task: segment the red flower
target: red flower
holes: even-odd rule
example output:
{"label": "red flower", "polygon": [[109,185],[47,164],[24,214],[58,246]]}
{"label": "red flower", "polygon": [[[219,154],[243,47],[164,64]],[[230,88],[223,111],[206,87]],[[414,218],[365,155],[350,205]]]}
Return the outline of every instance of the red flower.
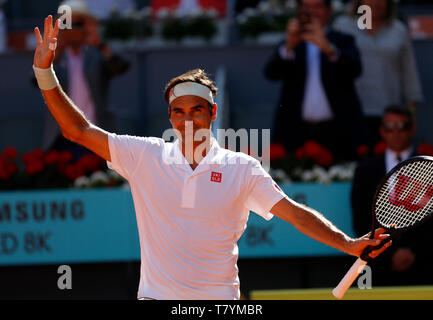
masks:
{"label": "red flower", "polygon": [[59,152],[58,157],[58,162],[61,163],[67,163],[71,161],[73,157],[72,153],[69,151],[66,150]]}
{"label": "red flower", "polygon": [[428,143],[423,143],[418,146],[417,151],[418,154],[421,155],[433,156],[433,145],[432,145]]}
{"label": "red flower", "polygon": [[362,158],[368,155],[369,149],[367,145],[363,144],[362,144],[358,146],[356,152],[357,152],[357,156],[358,158]]}
{"label": "red flower", "polygon": [[52,150],[48,152],[44,155],[44,160],[46,164],[51,165],[52,165],[58,162],[59,160],[59,154],[56,150]]}
{"label": "red flower", "polygon": [[284,159],[286,156],[286,151],[283,145],[279,143],[272,143],[270,146],[270,160],[273,161],[281,159]]}
{"label": "red flower", "polygon": [[298,148],[295,152],[295,155],[296,159],[300,160],[305,157],[304,152],[304,151],[303,147]]}
{"label": "red flower", "polygon": [[325,150],[322,150],[320,154],[314,159],[318,165],[324,167],[328,167],[332,165],[333,161],[333,156],[328,150],[324,149]]}
{"label": "red flower", "polygon": [[12,147],[8,147],[4,149],[3,154],[6,157],[12,159],[16,159],[18,155],[16,148]]}
{"label": "red flower", "polygon": [[384,154],[387,148],[387,146],[385,142],[383,141],[381,141],[377,143],[374,148],[374,155],[379,156]]}
{"label": "red flower", "polygon": [[308,158],[314,159],[322,152],[324,148],[319,144],[314,141],[308,140],[310,141],[306,141],[304,145],[304,156]]}
{"label": "red flower", "polygon": [[333,156],[331,152],[316,142],[311,140],[306,142],[303,146],[297,149],[295,153],[295,157],[299,160],[305,158],[311,159],[317,164],[321,166],[327,167],[333,164]]}
{"label": "red flower", "polygon": [[70,164],[65,166],[65,176],[71,180],[74,181],[79,177],[83,176],[85,173],[83,169],[80,165],[76,164]]}
{"label": "red flower", "polygon": [[41,172],[45,169],[45,156],[44,152],[40,149],[35,149],[35,150],[23,154],[22,157],[22,161],[24,162],[26,171],[29,175],[32,175]]}
{"label": "red flower", "polygon": [[26,165],[26,172],[30,175],[37,174],[35,173],[42,172],[45,168],[45,166],[43,162],[39,160],[35,159],[34,161],[29,161]]}
{"label": "red flower", "polygon": [[94,154],[84,154],[77,162],[76,164],[82,171],[92,173],[101,169],[104,163],[104,160],[100,157]]}

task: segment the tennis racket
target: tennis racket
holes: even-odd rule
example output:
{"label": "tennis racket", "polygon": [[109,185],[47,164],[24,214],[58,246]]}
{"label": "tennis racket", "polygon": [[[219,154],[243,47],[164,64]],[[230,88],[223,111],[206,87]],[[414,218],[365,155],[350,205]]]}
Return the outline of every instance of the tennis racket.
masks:
{"label": "tennis racket", "polygon": [[433,157],[423,156],[417,156],[402,162],[393,168],[383,179],[377,189],[374,197],[372,209],[373,215],[373,226],[369,237],[373,240],[375,230],[379,227],[385,228],[390,235],[377,246],[370,246],[365,249],[362,254],[352,266],[337,286],[332,292],[336,298],[341,299],[371,258],[368,256],[371,251],[379,249],[386,243],[400,234],[416,227],[423,223],[432,216],[433,208]]}

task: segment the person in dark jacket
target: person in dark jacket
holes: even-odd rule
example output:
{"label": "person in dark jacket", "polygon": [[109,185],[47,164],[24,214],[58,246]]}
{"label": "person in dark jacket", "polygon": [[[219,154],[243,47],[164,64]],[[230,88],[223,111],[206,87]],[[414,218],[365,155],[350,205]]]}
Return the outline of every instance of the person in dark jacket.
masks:
{"label": "person in dark jacket", "polygon": [[[351,194],[351,200],[353,219],[353,228],[356,234],[364,234],[370,230],[372,225],[372,212],[373,199],[377,188],[384,176],[395,166],[400,162],[417,155],[412,139],[416,130],[411,112],[398,106],[391,106],[385,110],[380,128],[380,134],[386,145],[386,150],[384,154],[359,162],[355,171]],[[393,244],[390,250],[385,253],[371,263],[373,279],[373,284],[380,285],[396,285],[433,284],[433,277],[428,269],[433,256],[430,246],[433,240],[433,219],[413,231],[408,232],[393,240]]]}
{"label": "person in dark jacket", "polygon": [[332,30],[328,25],[332,12],[330,1],[326,0],[299,0],[298,16],[288,21],[285,41],[278,46],[265,66],[265,75],[268,79],[283,82],[272,134],[272,140],[283,144],[288,150],[293,151],[307,140],[315,140],[329,149],[340,159],[353,159],[357,145],[361,143],[365,131],[364,120],[359,100],[354,85],[354,81],[362,72],[360,56],[352,36]]}

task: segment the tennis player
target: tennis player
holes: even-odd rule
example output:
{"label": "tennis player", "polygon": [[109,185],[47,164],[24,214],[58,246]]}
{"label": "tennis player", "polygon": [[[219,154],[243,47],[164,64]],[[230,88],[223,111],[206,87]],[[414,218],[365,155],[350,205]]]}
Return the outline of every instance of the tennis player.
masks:
{"label": "tennis player", "polygon": [[[267,220],[271,219],[274,215],[292,224],[302,233],[351,255],[359,256],[367,245],[377,246],[385,235],[383,230],[378,230],[376,239],[368,239],[368,235],[355,239],[350,238],[319,213],[290,199],[284,194],[257,160],[243,153],[233,152],[220,147],[210,133],[211,124],[217,115],[217,105],[213,102],[218,89],[202,70],[196,69],[173,79],[166,85],[165,96],[168,103],[169,120],[179,136],[175,143],[167,143],[163,139],[152,137],[139,137],[109,133],[89,122],[80,110],[68,97],[59,85],[52,67],[60,21],[53,22],[52,16],[45,18],[43,38],[36,27],[37,46],[34,57],[34,71],[46,103],[66,138],[84,146],[106,159],[108,166],[121,174],[129,181],[135,207],[141,250],[141,274],[137,299],[239,299],[240,295],[237,263],[238,253],[237,241],[245,230],[249,212],[253,211]],[[381,253],[388,245],[372,253],[372,258]],[[194,141],[199,133],[201,138]]]}

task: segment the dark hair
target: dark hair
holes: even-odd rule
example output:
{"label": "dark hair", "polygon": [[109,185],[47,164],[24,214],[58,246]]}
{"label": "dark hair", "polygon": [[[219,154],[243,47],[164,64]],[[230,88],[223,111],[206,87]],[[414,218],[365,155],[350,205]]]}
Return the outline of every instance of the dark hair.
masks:
{"label": "dark hair", "polygon": [[[323,0],[324,4],[328,7],[331,7],[331,0]],[[297,5],[298,7],[302,5],[303,0],[297,0]]]}
{"label": "dark hair", "polygon": [[[385,19],[388,24],[392,22],[396,17],[396,9],[395,0],[386,0],[387,2],[387,8],[385,16]],[[358,9],[362,4],[363,0],[355,0],[353,1],[352,12],[352,17],[353,15],[355,17],[361,15],[357,13]]]}
{"label": "dark hair", "polygon": [[399,105],[390,105],[392,106],[388,106],[385,110],[382,117],[382,122],[386,115],[391,113],[403,116],[405,116],[410,124],[411,126],[413,123],[413,115],[411,111],[410,110]]}
{"label": "dark hair", "polygon": [[[209,77],[204,70],[198,68],[189,71],[183,74],[171,79],[166,85],[164,91],[164,96],[168,105],[169,103],[169,93],[171,89],[175,86],[180,83],[187,82],[195,82],[203,85],[209,88],[212,93],[214,99],[217,94],[218,90],[213,80],[209,78]],[[212,110],[213,106],[209,103],[210,113],[212,116]],[[169,110],[169,117],[171,112]]]}

